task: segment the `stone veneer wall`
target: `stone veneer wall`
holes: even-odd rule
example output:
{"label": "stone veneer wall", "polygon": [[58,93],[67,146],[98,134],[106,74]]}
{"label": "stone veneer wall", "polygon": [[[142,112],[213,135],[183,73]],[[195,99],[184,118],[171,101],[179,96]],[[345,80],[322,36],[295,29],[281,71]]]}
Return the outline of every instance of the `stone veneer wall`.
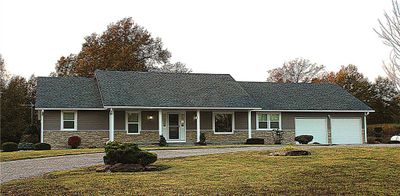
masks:
{"label": "stone veneer wall", "polygon": [[[206,135],[206,142],[210,144],[241,144],[246,142],[244,141],[248,138],[248,134],[247,130],[237,130],[232,134],[214,134],[213,130],[202,130]],[[262,131],[252,130],[252,137],[255,138],[264,138],[266,144],[274,144],[274,140],[273,133],[272,131]],[[282,143],[285,144],[294,144],[295,133],[294,130],[284,130]],[[196,141],[196,130],[187,130],[186,135],[186,143],[190,144],[194,144]]]}
{"label": "stone veneer wall", "polygon": [[106,131],[44,131],[44,142],[50,144],[53,150],[54,149],[69,148],[68,143],[68,138],[72,136],[79,136],[81,139],[81,146],[79,147],[104,147],[105,143],[107,142],[109,137],[109,133],[108,130]]}
{"label": "stone veneer wall", "polygon": [[[261,131],[253,130],[252,133],[252,137],[255,138],[264,138],[266,144],[274,144],[274,136],[272,131]],[[283,139],[282,144],[294,144],[295,142],[295,131],[293,130],[282,130],[284,131],[282,137]]]}
{"label": "stone veneer wall", "polygon": [[[52,149],[58,149],[69,148],[68,143],[68,138],[72,136],[79,136],[81,139],[81,143],[80,147],[84,148],[93,147],[104,147],[105,143],[109,140],[109,130],[103,131],[56,131],[44,131],[44,142],[50,144],[52,147]],[[139,144],[153,144],[158,143],[159,139],[158,131],[143,131],[143,129],[139,135],[127,135],[125,131],[114,131],[114,137],[115,141],[124,142],[133,142]]]}
{"label": "stone veneer wall", "polygon": [[114,137],[115,141],[124,142],[133,142],[137,144],[145,144],[143,145],[158,144],[159,142],[159,134],[158,130],[142,130],[141,129],[140,134],[135,135],[131,134],[127,134],[126,131],[115,131],[114,133]]}

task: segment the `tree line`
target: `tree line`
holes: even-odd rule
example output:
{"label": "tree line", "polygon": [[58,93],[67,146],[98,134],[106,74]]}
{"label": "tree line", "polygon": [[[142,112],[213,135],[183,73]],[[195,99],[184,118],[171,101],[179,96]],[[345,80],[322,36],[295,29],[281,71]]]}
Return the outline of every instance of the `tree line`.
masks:
{"label": "tree line", "polygon": [[[181,62],[171,62],[171,54],[163,45],[161,38],[154,37],[143,27],[138,25],[130,18],[125,18],[115,23],[111,23],[102,34],[94,33],[86,37],[79,53],[60,57],[55,66],[55,70],[49,76],[57,77],[74,76],[93,77],[96,69],[126,71],[133,71],[172,72],[187,73],[193,71]],[[344,66],[337,72],[326,72],[324,66],[313,63],[305,59],[299,58],[284,63],[282,67],[270,70],[268,81],[279,82],[296,82],[333,83],[340,86],[373,108],[376,112],[368,116],[368,123],[378,123],[399,122],[400,116],[400,102],[398,85],[398,70],[388,74],[390,78],[379,77],[372,83],[359,72],[355,65]],[[36,111],[31,112],[31,105],[35,103],[36,95],[36,79],[33,74],[28,80],[20,76],[10,76],[6,69],[5,62],[0,53],[1,126],[1,141],[28,142],[36,143],[39,139],[38,119]],[[382,38],[390,41],[389,33],[382,29]],[[400,20],[393,20],[388,16],[392,23],[397,27]],[[397,61],[392,61],[392,72],[397,66]],[[398,18],[398,5],[394,16]],[[392,43],[400,43],[395,39]],[[398,54],[392,57],[397,58]]]}
{"label": "tree line", "polygon": [[328,83],[335,84],[340,86],[351,94],[365,103],[375,110],[375,112],[369,114],[367,121],[369,124],[392,123],[400,123],[400,92],[396,87],[396,83],[387,77],[378,76],[372,83],[363,74],[359,72],[357,66],[352,64],[345,66],[341,66],[340,70],[336,72],[327,72],[325,66],[313,63],[309,60],[301,58],[297,58],[284,63],[281,67],[279,67],[268,71],[269,76],[268,76],[267,81],[273,82],[294,83]]}

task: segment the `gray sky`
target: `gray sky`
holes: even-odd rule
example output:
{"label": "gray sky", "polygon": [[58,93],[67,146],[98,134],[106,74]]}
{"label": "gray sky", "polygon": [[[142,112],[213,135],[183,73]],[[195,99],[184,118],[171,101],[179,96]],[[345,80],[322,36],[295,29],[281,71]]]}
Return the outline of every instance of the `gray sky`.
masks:
{"label": "gray sky", "polygon": [[194,72],[215,73],[228,73],[238,80],[263,81],[267,78],[267,70],[280,66],[285,61],[298,57],[307,58],[314,62],[325,65],[329,71],[337,71],[341,65],[354,64],[358,66],[361,72],[371,79],[383,74],[382,61],[387,59],[390,51],[381,41],[372,29],[378,26],[377,18],[383,18],[383,11],[391,9],[391,0],[285,0],[255,1],[251,0],[233,1],[192,1],[158,0],[129,1],[53,0],[0,0],[0,52],[5,60],[9,72],[27,77],[33,73],[39,76],[47,76],[54,68],[56,62],[61,56],[79,52],[85,37],[93,32],[102,33],[109,23],[117,21],[125,17],[131,17],[140,25],[145,27],[154,36],[160,37],[173,56],[172,60],[186,63]]}

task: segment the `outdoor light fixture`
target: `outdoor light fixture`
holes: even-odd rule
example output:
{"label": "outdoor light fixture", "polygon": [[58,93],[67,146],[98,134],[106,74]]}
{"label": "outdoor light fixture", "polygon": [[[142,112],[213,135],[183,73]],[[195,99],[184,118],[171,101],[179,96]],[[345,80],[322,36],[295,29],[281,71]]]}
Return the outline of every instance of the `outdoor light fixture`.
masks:
{"label": "outdoor light fixture", "polygon": [[152,120],[154,117],[152,115],[148,115],[147,118],[148,120]]}
{"label": "outdoor light fixture", "polygon": [[198,120],[196,119],[198,118],[196,114],[194,117],[194,120]]}

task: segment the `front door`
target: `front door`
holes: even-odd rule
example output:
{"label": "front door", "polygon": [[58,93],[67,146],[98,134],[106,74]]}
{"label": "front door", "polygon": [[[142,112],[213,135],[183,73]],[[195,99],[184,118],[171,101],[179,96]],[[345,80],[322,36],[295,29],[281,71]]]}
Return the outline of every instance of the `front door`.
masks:
{"label": "front door", "polygon": [[168,133],[170,141],[171,140],[178,139],[180,138],[179,130],[179,114],[170,113],[168,116],[169,134]]}

